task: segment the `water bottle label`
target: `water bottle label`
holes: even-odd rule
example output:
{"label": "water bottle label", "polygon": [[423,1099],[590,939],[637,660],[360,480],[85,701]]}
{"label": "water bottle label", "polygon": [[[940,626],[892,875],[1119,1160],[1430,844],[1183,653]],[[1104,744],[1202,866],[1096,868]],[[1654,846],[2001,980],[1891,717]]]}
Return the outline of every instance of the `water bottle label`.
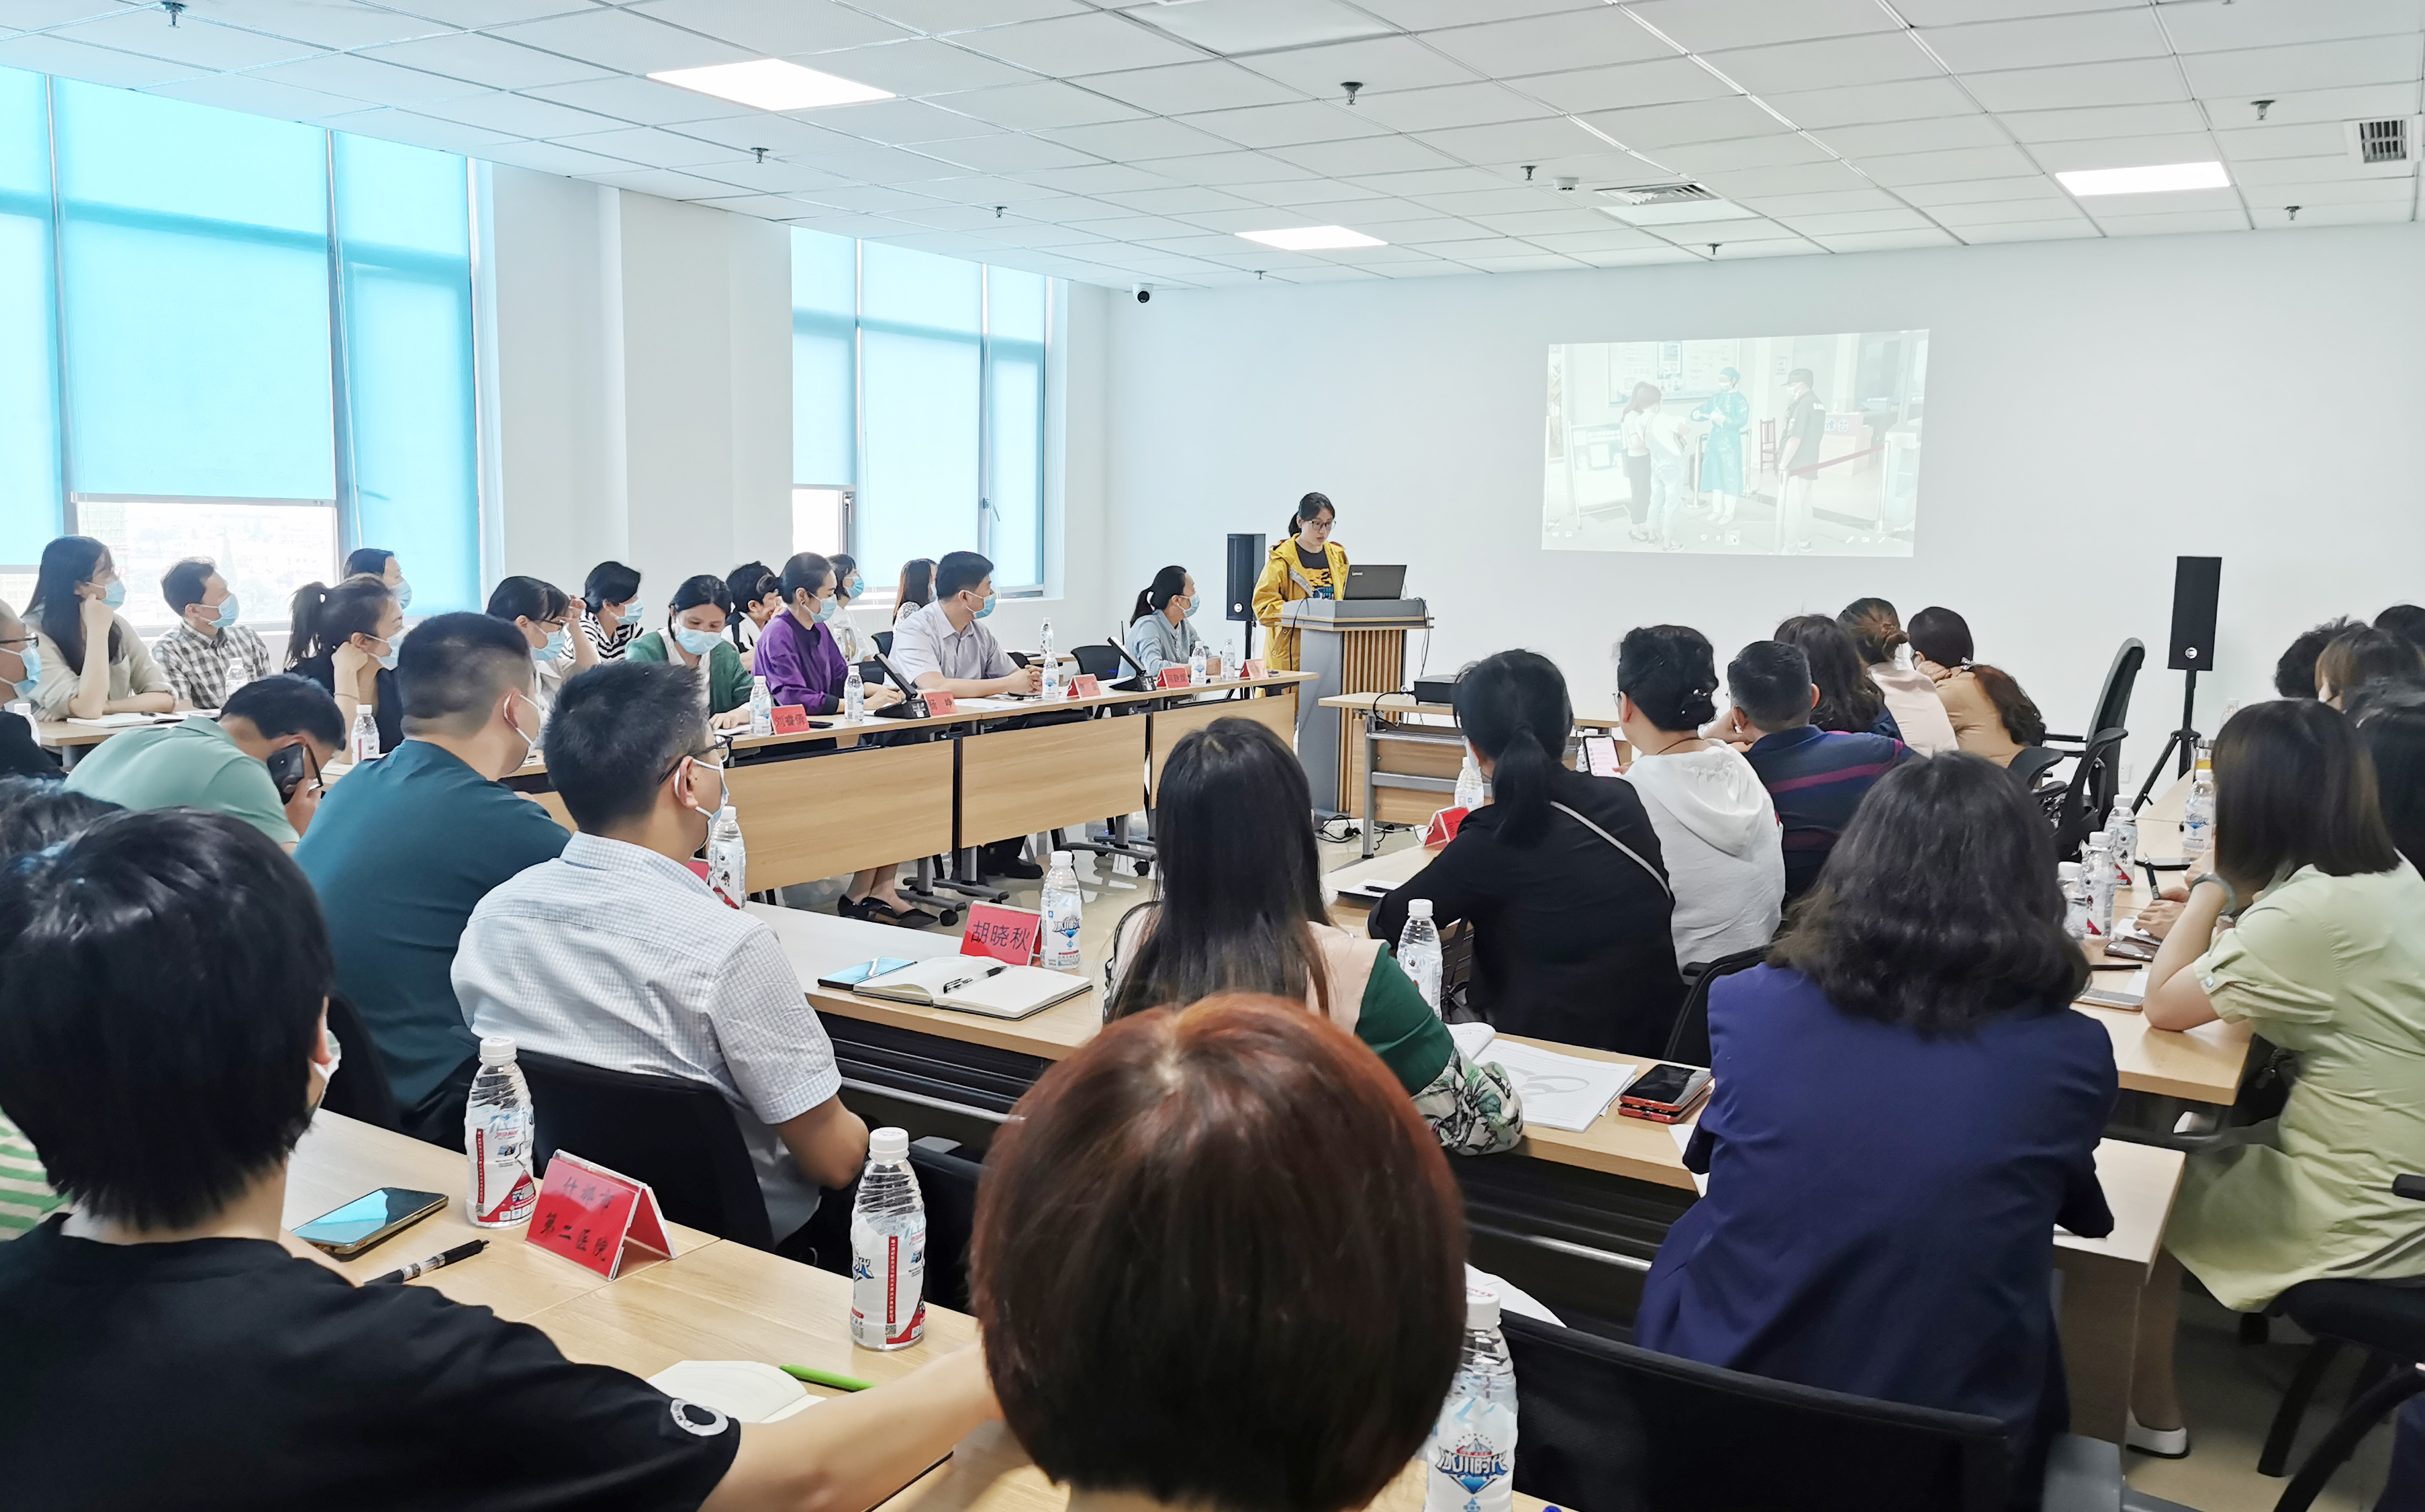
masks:
{"label": "water bottle label", "polygon": [[917,1342],[923,1335],[924,1310],[922,1294],[926,1233],[923,1214],[907,1234],[881,1235],[863,1218],[855,1216],[852,1226],[852,1333],[855,1342],[868,1348],[896,1348]]}
{"label": "water bottle label", "polygon": [[1449,1404],[1424,1450],[1426,1489],[1425,1512],[1507,1512],[1512,1501],[1512,1472],[1516,1437],[1515,1414],[1505,1407],[1471,1399]]}
{"label": "water bottle label", "polygon": [[1047,968],[1065,971],[1077,969],[1082,961],[1080,944],[1080,925],[1073,919],[1066,921],[1056,921],[1045,938],[1042,964]]}
{"label": "water bottle label", "polygon": [[473,1181],[472,1205],[474,1222],[486,1227],[506,1227],[527,1221],[537,1195],[529,1162],[528,1134],[520,1114],[508,1111],[493,1115],[474,1127],[469,1155]]}

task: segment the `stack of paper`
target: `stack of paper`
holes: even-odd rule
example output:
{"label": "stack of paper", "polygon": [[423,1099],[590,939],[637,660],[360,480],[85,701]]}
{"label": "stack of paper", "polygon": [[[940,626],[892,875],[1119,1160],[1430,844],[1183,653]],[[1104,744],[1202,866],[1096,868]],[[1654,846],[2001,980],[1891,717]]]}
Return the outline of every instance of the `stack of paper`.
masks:
{"label": "stack of paper", "polygon": [[1579,1133],[1597,1121],[1640,1072],[1633,1064],[1593,1060],[1559,1054],[1511,1040],[1496,1039],[1482,1058],[1503,1066],[1522,1101],[1525,1124]]}
{"label": "stack of paper", "polygon": [[2096,973],[2088,988],[2078,996],[2077,1002],[2092,1005],[2136,1010],[2143,1009],[2149,971],[2143,967],[2129,973]]}
{"label": "stack of paper", "polygon": [[682,1360],[650,1377],[649,1383],[667,1395],[715,1409],[743,1424],[773,1423],[816,1405],[821,1399],[808,1393],[800,1383],[777,1367],[757,1361],[734,1360]]}

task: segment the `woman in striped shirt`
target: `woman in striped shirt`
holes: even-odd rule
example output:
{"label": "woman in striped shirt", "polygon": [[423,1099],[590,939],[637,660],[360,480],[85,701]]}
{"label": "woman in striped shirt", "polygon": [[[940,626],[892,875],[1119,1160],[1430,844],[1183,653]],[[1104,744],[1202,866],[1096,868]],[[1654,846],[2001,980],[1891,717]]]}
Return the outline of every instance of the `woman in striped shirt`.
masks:
{"label": "woman in striped shirt", "polygon": [[642,574],[622,563],[610,560],[597,565],[586,579],[584,598],[590,610],[582,619],[582,630],[601,661],[620,659],[631,642],[641,633],[645,612],[637,598]]}

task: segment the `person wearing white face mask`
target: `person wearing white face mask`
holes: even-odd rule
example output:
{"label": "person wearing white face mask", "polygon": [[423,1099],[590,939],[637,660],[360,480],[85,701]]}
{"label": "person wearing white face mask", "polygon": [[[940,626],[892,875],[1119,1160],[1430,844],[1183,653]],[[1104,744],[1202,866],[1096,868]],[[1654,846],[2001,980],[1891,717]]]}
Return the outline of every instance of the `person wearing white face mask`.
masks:
{"label": "person wearing white face mask", "polygon": [[124,601],[125,589],[105,544],[88,537],[58,537],[42,551],[33,602],[26,614],[38,628],[36,649],[42,667],[32,700],[41,718],[95,718],[108,713],[169,713],[176,700],[168,680],[137,633],[115,613]]}
{"label": "person wearing white face mask", "polygon": [[1138,595],[1126,639],[1128,651],[1142,667],[1148,680],[1169,666],[1187,667],[1195,651],[1206,644],[1191,623],[1201,604],[1195,579],[1182,568],[1175,565],[1161,569],[1148,587]]}
{"label": "person wearing white face mask", "polygon": [[778,1243],[799,1231],[819,1204],[819,1189],[846,1187],[865,1160],[867,1126],[838,1101],[841,1081],[830,1044],[774,933],[761,919],[725,905],[686,864],[706,841],[711,816],[728,801],[720,755],[686,673],[629,659],[569,680],[548,726],[544,747],[553,784],[579,828],[559,856],[500,885],[474,909],[454,959],[452,988],[474,1034],[512,1036],[520,1052],[714,1085],[734,1108]]}
{"label": "person wearing white face mask", "polygon": [[515,624],[484,614],[454,613],[426,619],[402,643],[394,678],[402,698],[405,739],[379,760],[361,764],[330,788],[294,858],[317,891],[335,954],[338,988],[359,1007],[394,1094],[405,1131],[435,1143],[457,1147],[478,1045],[466,1028],[448,976],[462,927],[480,900],[506,879],[563,851],[567,832],[539,807],[498,780],[522,767],[542,726],[529,644]]}
{"label": "person wearing white face mask", "polygon": [[[5,602],[0,602],[0,704],[30,698],[39,683],[41,661],[34,634]],[[0,777],[56,778],[59,772],[58,763],[37,745],[30,722],[15,713],[0,712]]]}
{"label": "person wearing white face mask", "polygon": [[293,598],[287,669],[319,684],[335,697],[344,728],[350,733],[361,708],[374,710],[382,751],[393,749],[404,737],[402,701],[394,672],[404,619],[394,596],[381,579],[358,573],[330,587],[313,582],[297,590]]}
{"label": "person wearing white face mask", "polygon": [[537,671],[536,697],[544,716],[564,679],[600,664],[598,649],[589,636],[572,628],[584,618],[585,603],[544,581],[523,574],[501,579],[488,601],[486,612],[491,617],[513,623],[523,637]]}
{"label": "person wearing white face mask", "polygon": [[254,632],[238,623],[241,604],[209,558],[182,559],[162,577],[163,596],[180,622],[154,644],[153,650],[182,706],[216,709],[227,694],[271,673],[268,648]]}

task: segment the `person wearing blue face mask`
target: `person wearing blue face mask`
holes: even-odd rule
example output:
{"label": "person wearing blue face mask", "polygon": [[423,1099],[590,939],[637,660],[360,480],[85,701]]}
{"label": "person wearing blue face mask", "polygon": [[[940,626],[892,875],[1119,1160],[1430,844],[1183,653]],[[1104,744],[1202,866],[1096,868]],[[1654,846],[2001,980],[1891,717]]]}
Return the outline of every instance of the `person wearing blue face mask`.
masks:
{"label": "person wearing blue face mask", "polygon": [[753,681],[738,651],[724,633],[731,615],[731,598],[724,579],[703,573],[684,580],[672,594],[665,628],[640,634],[627,644],[621,659],[641,663],[674,663],[696,673],[715,729],[721,730],[747,728]]}
{"label": "person wearing blue face mask", "polygon": [[256,634],[237,622],[241,612],[239,602],[210,559],[194,557],[177,562],[162,578],[163,596],[180,622],[154,644],[153,650],[182,706],[217,709],[227,694],[271,673],[268,649]]}
{"label": "person wearing blue face mask", "polygon": [[43,549],[29,617],[38,628],[36,648],[42,666],[32,700],[41,718],[94,718],[109,713],[169,713],[176,702],[169,682],[134,629],[116,614],[126,594],[107,546],[89,537],[71,536],[55,539]]}
{"label": "person wearing blue face mask", "polygon": [[1206,645],[1191,622],[1201,605],[1194,578],[1177,565],[1162,568],[1149,587],[1138,595],[1127,636],[1127,648],[1151,680],[1168,666],[1187,667],[1196,651]]}
{"label": "person wearing blue face mask", "polygon": [[830,624],[846,662],[857,663],[865,659],[869,652],[847,610],[864,590],[864,581],[854,557],[845,553],[834,553],[829,558],[836,576],[837,611]]}
{"label": "person wearing blue face mask", "polygon": [[892,659],[919,689],[938,689],[962,698],[1017,694],[1034,695],[1040,690],[1040,667],[1018,668],[990,632],[978,622],[992,613],[995,603],[991,561],[975,552],[953,552],[941,558],[935,569],[935,601],[897,623]]}
{"label": "person wearing blue face mask", "polygon": [[586,581],[584,600],[589,611],[581,618],[581,631],[602,662],[619,659],[643,628],[648,613],[638,597],[641,572],[618,561],[608,560],[592,569]]}
{"label": "person wearing blue face mask", "polygon": [[380,578],[395,596],[399,609],[410,612],[412,601],[412,588],[402,573],[398,560],[393,553],[383,548],[363,547],[347,554],[345,571],[347,576],[366,573]]}
{"label": "person wearing blue face mask", "polygon": [[600,663],[597,647],[588,636],[570,628],[581,621],[586,608],[584,601],[568,595],[551,584],[530,576],[517,575],[501,579],[488,601],[486,612],[492,618],[514,622],[531,650],[538,676],[537,698],[543,713],[552,709],[555,695],[563,681]]}
{"label": "person wearing blue face mask", "polygon": [[839,577],[828,558],[814,553],[800,553],[786,561],[779,583],[786,609],[764,627],[755,652],[756,674],[765,679],[776,705],[796,705],[811,714],[832,714],[841,709],[848,666],[833,627],[840,611],[834,589]]}
{"label": "person wearing blue face mask", "polygon": [[[40,679],[40,658],[33,633],[5,602],[0,602],[0,703],[29,698]],[[60,774],[58,762],[36,743],[30,722],[15,713],[0,712],[0,778],[55,779]]]}
{"label": "person wearing blue face mask", "polygon": [[383,751],[393,751],[404,738],[402,698],[393,671],[405,617],[393,593],[380,578],[360,573],[331,586],[309,583],[293,595],[287,669],[320,684],[335,697],[344,727],[349,733],[361,707],[373,709]]}

